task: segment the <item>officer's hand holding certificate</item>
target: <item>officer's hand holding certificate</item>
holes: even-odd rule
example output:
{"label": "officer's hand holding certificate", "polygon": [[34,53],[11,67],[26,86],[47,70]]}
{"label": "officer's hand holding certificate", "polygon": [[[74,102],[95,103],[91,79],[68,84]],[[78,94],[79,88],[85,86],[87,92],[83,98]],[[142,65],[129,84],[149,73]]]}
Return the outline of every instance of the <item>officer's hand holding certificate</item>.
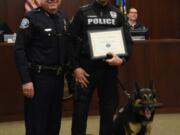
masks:
{"label": "officer's hand holding certificate", "polygon": [[115,54],[109,53],[109,55],[113,56],[105,61],[107,62],[107,63],[112,66],[119,66],[123,64],[123,60],[118,56]]}

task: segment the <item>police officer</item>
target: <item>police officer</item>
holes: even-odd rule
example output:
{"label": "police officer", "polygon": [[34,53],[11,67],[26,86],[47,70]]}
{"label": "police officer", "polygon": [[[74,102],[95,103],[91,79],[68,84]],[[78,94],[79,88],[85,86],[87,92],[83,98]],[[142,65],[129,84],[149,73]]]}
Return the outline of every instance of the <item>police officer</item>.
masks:
{"label": "police officer", "polygon": [[129,30],[141,30],[146,29],[145,26],[144,26],[139,22],[138,21],[138,12],[136,8],[130,8],[127,15],[128,19],[127,22],[127,26]]}
{"label": "police officer", "polygon": [[71,65],[76,81],[76,87],[74,99],[74,109],[72,123],[72,135],[85,135],[86,133],[87,119],[90,101],[95,87],[99,88],[98,89],[99,102],[100,110],[99,108],[100,118],[100,130],[99,135],[112,135],[113,116],[115,112],[117,104],[117,97],[118,97],[116,84],[117,80],[117,67],[122,65],[128,61],[128,57],[119,57],[115,54],[112,53],[107,56],[112,57],[104,61],[101,59],[92,60],[90,57],[90,47],[88,41],[87,30],[105,30],[107,29],[124,27],[125,39],[127,46],[127,50],[129,54],[131,50],[132,42],[129,33],[126,29],[123,15],[119,11],[118,9],[113,6],[109,4],[109,0],[95,0],[92,4],[86,5],[80,8],[73,18],[73,19],[70,25],[69,31],[72,40],[70,61]]}
{"label": "police officer", "polygon": [[15,45],[15,58],[18,71],[19,71],[22,82],[22,87],[23,93],[25,97],[24,107],[25,119],[26,135],[59,135],[60,124],[61,118],[61,113],[63,90],[63,84],[64,86],[63,77],[63,67],[65,63],[66,59],[67,46],[66,29],[68,23],[63,14],[58,10],[61,0],[40,0],[41,5],[42,6],[29,12],[23,19],[20,26],[19,30],[17,34],[17,39]]}

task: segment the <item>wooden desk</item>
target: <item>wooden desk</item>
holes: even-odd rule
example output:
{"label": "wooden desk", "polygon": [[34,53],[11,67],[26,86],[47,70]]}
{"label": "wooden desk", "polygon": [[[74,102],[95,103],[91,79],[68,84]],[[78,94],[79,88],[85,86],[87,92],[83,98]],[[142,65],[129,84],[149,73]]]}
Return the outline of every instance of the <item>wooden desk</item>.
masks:
{"label": "wooden desk", "polygon": [[22,118],[23,106],[23,99],[21,91],[21,87],[19,79],[14,62],[13,51],[13,44],[0,43],[0,121],[9,120],[16,120]]}
{"label": "wooden desk", "polygon": [[[140,41],[134,44],[134,48],[133,52],[132,57],[128,63],[119,69],[119,77],[122,81],[127,90],[132,91],[134,87],[134,82],[136,81],[142,86],[147,85],[150,80],[154,80],[156,84],[156,88],[159,100],[164,103],[164,108],[159,110],[159,112],[180,112],[180,61],[180,40],[172,39],[162,39],[158,40]],[[13,53],[13,44],[0,43],[0,121],[13,120],[18,120],[23,118],[23,97],[21,91],[21,86],[14,62]],[[64,116],[71,116],[72,110],[72,99],[64,102]],[[95,92],[95,96],[93,98],[90,111],[91,114],[96,114],[98,109],[98,100]],[[124,105],[127,99],[127,97],[120,91],[120,106]]]}

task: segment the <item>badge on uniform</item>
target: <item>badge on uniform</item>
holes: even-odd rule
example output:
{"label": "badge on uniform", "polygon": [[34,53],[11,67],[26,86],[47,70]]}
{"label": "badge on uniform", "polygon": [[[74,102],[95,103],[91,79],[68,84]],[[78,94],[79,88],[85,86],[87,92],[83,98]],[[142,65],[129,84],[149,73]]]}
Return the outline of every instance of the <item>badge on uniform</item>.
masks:
{"label": "badge on uniform", "polygon": [[30,23],[28,19],[27,18],[23,18],[21,22],[20,27],[21,29],[25,29],[28,28]]}
{"label": "badge on uniform", "polygon": [[51,32],[52,30],[52,28],[45,28],[44,31],[47,32]]}
{"label": "badge on uniform", "polygon": [[110,11],[110,14],[113,19],[116,19],[117,17],[117,13],[113,11]]}

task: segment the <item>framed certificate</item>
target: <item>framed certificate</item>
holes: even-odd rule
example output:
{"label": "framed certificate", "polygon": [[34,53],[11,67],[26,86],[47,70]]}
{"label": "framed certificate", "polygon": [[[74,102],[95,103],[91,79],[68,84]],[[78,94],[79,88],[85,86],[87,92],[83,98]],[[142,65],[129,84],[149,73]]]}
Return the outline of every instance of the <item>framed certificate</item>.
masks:
{"label": "framed certificate", "polygon": [[125,42],[124,37],[123,28],[112,28],[114,29],[98,30],[92,30],[88,31],[89,45],[90,45],[91,53],[91,58],[94,59],[101,58],[105,58],[108,53],[113,53],[118,55],[119,56],[126,56],[127,54]]}

